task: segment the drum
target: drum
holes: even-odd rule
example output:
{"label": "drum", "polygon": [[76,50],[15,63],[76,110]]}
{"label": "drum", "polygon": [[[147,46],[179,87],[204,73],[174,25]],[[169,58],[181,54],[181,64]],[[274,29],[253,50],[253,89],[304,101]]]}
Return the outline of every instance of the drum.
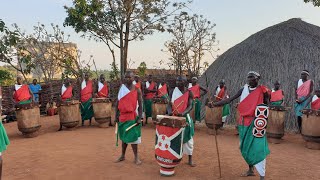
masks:
{"label": "drum", "polygon": [[28,104],[18,105],[16,108],[16,112],[17,124],[19,131],[22,132],[23,136],[29,138],[36,137],[41,126],[40,123],[40,110],[38,104],[34,103],[30,103]]}
{"label": "drum", "polygon": [[153,98],[152,117],[154,119],[156,119],[157,115],[164,115],[166,114],[167,106],[167,101],[166,103],[165,99],[161,98]]}
{"label": "drum", "polygon": [[93,98],[92,102],[94,114],[95,121],[98,123],[99,123],[99,127],[109,127],[111,120],[112,102],[107,98]]}
{"label": "drum", "polygon": [[187,125],[185,117],[177,117],[173,116],[157,115],[157,119],[153,122],[156,124],[156,128],[155,157],[157,162],[160,166],[160,174],[166,176],[171,176],[175,174],[174,169],[180,162],[182,158],[183,154],[182,149],[183,151],[183,137],[184,129]]}
{"label": "drum", "polygon": [[73,128],[77,126],[80,123],[81,119],[81,115],[79,107],[80,102],[77,100],[74,100],[70,101],[62,102],[59,107],[59,112],[60,124],[65,127],[68,128]]}
{"label": "drum", "polygon": [[281,138],[284,136],[284,126],[286,115],[286,111],[284,107],[282,106],[270,106],[270,110],[268,118],[267,135],[269,141],[276,144],[280,143]]}
{"label": "drum", "polygon": [[[206,105],[206,110],[205,121],[206,125],[209,129],[213,129],[215,127],[216,130],[222,127],[222,113],[223,107],[215,107],[211,108],[207,106]],[[211,134],[213,132],[207,131]]]}
{"label": "drum", "polygon": [[312,110],[304,110],[303,112],[304,114],[302,120],[302,128],[301,133],[303,137],[307,144],[306,143],[307,148],[312,149],[320,150],[320,128],[319,130],[320,124],[320,111]]}

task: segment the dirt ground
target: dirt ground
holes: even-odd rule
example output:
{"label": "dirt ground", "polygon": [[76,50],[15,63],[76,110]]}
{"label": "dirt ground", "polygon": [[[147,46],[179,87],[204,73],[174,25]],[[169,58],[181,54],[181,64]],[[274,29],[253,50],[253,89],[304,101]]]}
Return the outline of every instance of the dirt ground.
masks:
{"label": "dirt ground", "polygon": [[[138,166],[133,163],[133,154],[130,146],[127,151],[126,161],[119,163],[113,163],[118,157],[121,151],[121,147],[115,147],[115,141],[114,128],[99,128],[95,125],[90,127],[84,126],[71,131],[65,130],[58,133],[59,124],[59,120],[58,116],[40,118],[42,127],[39,136],[35,138],[23,138],[17,128],[17,123],[4,124],[11,142],[7,150],[3,155],[3,180],[91,180],[122,179],[126,180],[157,179],[218,179],[218,172],[217,156],[215,148],[214,136],[206,134],[206,127],[202,125],[197,125],[194,140],[195,138],[194,160],[198,166],[193,168],[186,165],[187,157],[184,157],[181,163],[176,169],[176,175],[170,178],[159,176],[159,166],[156,162],[154,156],[154,149],[155,131],[153,127],[149,126],[143,128],[142,133],[142,143],[139,147],[139,151],[143,164]],[[270,144],[271,155],[267,159],[267,172],[266,179],[295,179],[299,180],[306,179],[320,179],[320,151],[305,148],[304,143],[300,135],[286,134],[281,144]],[[246,163],[242,158],[239,151],[239,143],[238,138],[235,134],[235,130],[231,128],[219,132],[218,139],[220,153],[222,173],[222,179],[258,179],[258,176],[247,178],[239,177],[239,175],[247,169]]]}

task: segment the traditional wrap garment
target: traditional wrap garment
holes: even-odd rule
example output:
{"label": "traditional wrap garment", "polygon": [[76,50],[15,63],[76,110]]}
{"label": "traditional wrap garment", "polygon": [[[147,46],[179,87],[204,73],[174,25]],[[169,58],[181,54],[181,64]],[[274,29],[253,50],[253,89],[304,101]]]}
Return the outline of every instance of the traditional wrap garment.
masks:
{"label": "traditional wrap garment", "polygon": [[109,90],[108,86],[106,82],[105,83],[101,83],[99,80],[98,86],[98,90],[97,97],[100,98],[107,98],[109,94]]}
{"label": "traditional wrap garment", "polygon": [[192,87],[192,83],[189,83],[189,90],[192,91],[192,92],[194,96],[193,104],[195,109],[195,120],[197,121],[201,121],[201,106],[202,104],[200,100],[200,88],[199,84],[197,84],[193,86]]}
{"label": "traditional wrap garment", "polygon": [[255,114],[255,110],[258,104],[263,104],[264,94],[266,92],[266,88],[263,86],[259,86],[256,88],[250,93],[248,84],[246,84],[243,89],[240,99],[240,103],[238,107],[240,118],[238,124],[239,135],[240,141],[240,147],[241,153],[246,162],[250,165],[254,165],[257,170],[261,176],[265,176],[265,170],[266,158],[270,153],[266,136],[260,137],[259,138],[254,136],[253,133]]}
{"label": "traditional wrap garment", "polygon": [[120,138],[124,143],[131,144],[140,144],[141,142],[141,124],[132,128],[128,131],[126,133],[126,129],[132,125],[136,123],[136,121],[139,117],[138,115],[137,117],[138,105],[138,93],[137,89],[135,89],[131,91],[124,85],[122,85],[119,91],[118,96],[118,108],[120,113],[118,127],[118,134]]}
{"label": "traditional wrap garment", "polygon": [[0,156],[2,156],[2,152],[6,150],[8,145],[10,144],[10,142],[5,129],[2,123],[2,120],[0,123]]}
{"label": "traditional wrap garment", "polygon": [[316,95],[314,95],[312,99],[311,105],[311,109],[314,110],[320,110],[320,98]]}
{"label": "traditional wrap garment", "polygon": [[22,84],[24,85],[20,85],[16,84],[15,85],[14,100],[15,98],[16,103],[23,104],[27,104],[32,102],[30,92],[28,85]]}
{"label": "traditional wrap garment", "polygon": [[281,89],[274,91],[276,90],[272,89],[270,102],[271,104],[272,105],[277,106],[281,106],[283,102],[284,97],[283,92]]}
{"label": "traditional wrap garment", "polygon": [[164,99],[168,99],[169,98],[167,88],[167,84],[166,83],[163,85],[161,85],[161,82],[158,88],[158,96]]}
{"label": "traditional wrap garment", "polygon": [[[224,99],[225,97],[228,98],[228,96],[226,96],[225,90],[225,86],[222,88],[219,87],[221,86],[217,86],[215,94],[216,94],[216,101],[220,101]],[[225,122],[228,115],[230,115],[230,106],[229,104],[225,104],[223,107],[222,118],[222,122]]]}
{"label": "traditional wrap garment", "polygon": [[86,120],[90,120],[93,116],[92,98],[93,89],[92,86],[92,82],[93,81],[89,80],[87,82],[84,80],[81,85],[81,113],[82,121]]}
{"label": "traditional wrap garment", "polygon": [[[303,83],[302,79],[301,78],[298,82],[298,87],[296,92],[298,96],[299,101],[300,100],[304,100],[310,92],[310,90],[311,80],[308,80]],[[305,102],[298,104],[299,103],[295,103],[295,112],[296,116],[300,116],[301,118],[302,114],[301,110],[303,110],[303,109],[306,105],[307,104],[307,100],[303,101]]]}
{"label": "traditional wrap garment", "polygon": [[140,82],[133,81],[133,86],[134,84],[137,88],[141,90],[141,82],[139,81]]}
{"label": "traditional wrap garment", "polygon": [[63,83],[61,90],[61,97],[62,101],[70,101],[73,95],[72,93],[73,89],[73,88],[70,84],[67,88]]}
{"label": "traditional wrap garment", "polygon": [[[172,111],[173,115],[176,115],[185,111],[188,106],[189,94],[190,92],[188,91],[183,94],[182,93],[179,89],[180,88],[176,87],[173,92],[171,101],[173,105],[172,106]],[[186,121],[188,124],[185,129],[184,131],[183,142],[183,150],[184,154],[191,155],[192,155],[193,151],[193,147],[194,141],[193,142],[194,130],[194,124],[192,119],[188,113],[186,116]]]}
{"label": "traditional wrap garment", "polygon": [[[145,95],[144,106],[146,117],[146,118],[151,117],[152,117],[152,103],[153,103],[152,99],[154,98],[155,94],[156,93],[146,93]],[[156,85],[153,81],[150,84],[147,80],[146,84],[146,88],[149,90],[153,90]]]}

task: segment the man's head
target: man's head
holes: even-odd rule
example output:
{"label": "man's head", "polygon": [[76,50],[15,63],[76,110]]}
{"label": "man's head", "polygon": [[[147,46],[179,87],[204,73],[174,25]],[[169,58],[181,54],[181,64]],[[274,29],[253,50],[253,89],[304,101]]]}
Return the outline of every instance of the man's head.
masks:
{"label": "man's head", "polygon": [[36,85],[37,83],[37,79],[33,79],[33,84]]}
{"label": "man's head", "polygon": [[103,74],[101,74],[99,80],[100,78],[100,82],[103,83],[105,82],[105,75]]}
{"label": "man's head", "polygon": [[149,83],[151,83],[153,79],[153,77],[150,73],[150,76],[149,74],[147,79]]}
{"label": "man's head", "polygon": [[140,78],[137,74],[136,76],[135,74],[134,79],[136,82],[139,82]]}
{"label": "man's head", "polygon": [[21,76],[17,76],[16,80],[18,85],[21,85],[22,83],[22,77]]}
{"label": "man's head", "polygon": [[258,82],[259,82],[261,76],[260,75],[260,74],[254,71],[250,71],[248,74],[247,79],[247,83],[248,81],[249,86],[253,88],[258,86]]}
{"label": "man's head", "polygon": [[88,81],[90,76],[89,72],[85,72],[84,77],[86,81]]}
{"label": "man's head", "polygon": [[126,71],[124,79],[124,83],[128,85],[131,85],[133,81],[134,77],[134,75],[132,71]]}
{"label": "man's head", "polygon": [[315,95],[318,97],[320,97],[320,88],[318,87],[315,91]]}
{"label": "man's head", "polygon": [[187,81],[186,77],[181,75],[177,77],[176,80],[176,85],[179,89],[180,88],[184,87]]}
{"label": "man's head", "polygon": [[221,80],[220,80],[219,84],[220,88],[223,88],[225,84],[225,80],[223,79]]}
{"label": "man's head", "polygon": [[198,81],[198,78],[196,77],[192,77],[191,80],[192,85],[196,85]]}
{"label": "man's head", "polygon": [[280,88],[280,84],[281,86],[280,81],[279,82],[278,80],[274,82],[274,88],[275,90],[279,90]]}
{"label": "man's head", "polygon": [[305,70],[304,69],[301,73],[301,79],[303,80],[307,80],[309,75],[309,71]]}

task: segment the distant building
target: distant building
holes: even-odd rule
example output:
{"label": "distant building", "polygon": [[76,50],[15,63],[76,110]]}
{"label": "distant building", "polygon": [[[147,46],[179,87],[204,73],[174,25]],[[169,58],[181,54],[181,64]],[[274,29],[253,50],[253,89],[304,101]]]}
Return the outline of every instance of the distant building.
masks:
{"label": "distant building", "polygon": [[[150,74],[154,76],[161,76],[170,75],[174,75],[178,74],[176,72],[176,70],[166,69],[146,69],[145,74],[146,75],[150,75]],[[135,74],[139,74],[139,70],[137,69],[128,69],[126,70],[131,71],[135,73]],[[182,71],[184,72],[181,74],[186,75],[188,74],[187,71]]]}

